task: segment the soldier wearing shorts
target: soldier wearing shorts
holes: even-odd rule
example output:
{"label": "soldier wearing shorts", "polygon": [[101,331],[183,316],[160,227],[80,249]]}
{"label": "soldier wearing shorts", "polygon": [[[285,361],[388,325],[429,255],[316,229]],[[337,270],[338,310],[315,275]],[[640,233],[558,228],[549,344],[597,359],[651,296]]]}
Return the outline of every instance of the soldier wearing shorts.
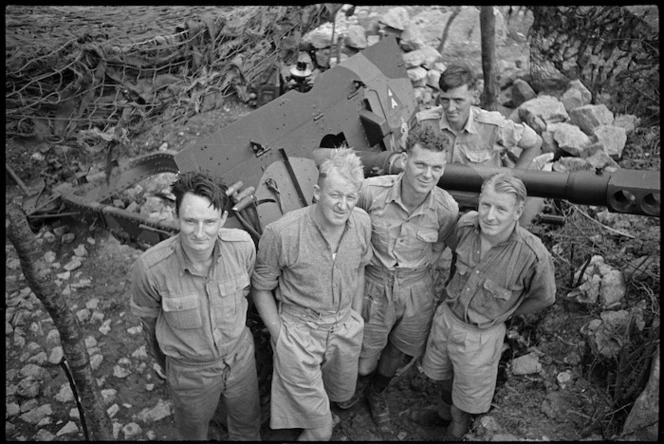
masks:
{"label": "soldier wearing shorts", "polygon": [[330,440],[334,424],[329,402],[345,401],[352,397],[356,382],[364,323],[360,313],[364,287],[364,268],[371,258],[371,221],[365,211],[355,207],[364,175],[360,159],[350,149],[340,149],[321,164],[318,182],[314,189],[315,204],[289,213],[267,226],[260,240],[255,270],[252,278],[254,302],[271,335],[274,354],[274,365],[271,394],[271,424],[272,429],[301,428],[300,440]]}
{"label": "soldier wearing shorts", "polygon": [[349,402],[337,404],[342,408],[351,408],[365,391],[374,422],[382,429],[390,428],[389,410],[385,398],[385,389],[396,372],[402,365],[407,356],[416,357],[423,353],[435,308],[433,287],[432,268],[444,250],[458,216],[458,206],[450,194],[436,186],[445,168],[446,147],[439,133],[425,127],[411,131],[406,141],[406,150],[403,154],[404,171],[398,175],[379,176],[366,179],[362,186],[358,207],[363,208],[371,217],[374,256],[365,271],[366,281],[362,314],[365,324],[364,337],[359,365],[359,380],[355,396]]}
{"label": "soldier wearing shorts", "polygon": [[526,189],[521,180],[509,174],[498,173],[485,180],[481,191],[478,210],[466,213],[458,221],[455,239],[451,246],[455,252],[454,273],[446,288],[446,297],[437,309],[421,367],[428,377],[439,382],[442,389],[442,401],[437,407],[414,411],[410,418],[422,424],[430,421],[432,413],[449,423],[446,436],[447,440],[460,440],[468,431],[471,415],[489,411],[495,389],[498,367],[506,329],[505,322],[510,316],[537,312],[554,303],[556,291],[553,260],[540,239],[518,225],[526,196]]}

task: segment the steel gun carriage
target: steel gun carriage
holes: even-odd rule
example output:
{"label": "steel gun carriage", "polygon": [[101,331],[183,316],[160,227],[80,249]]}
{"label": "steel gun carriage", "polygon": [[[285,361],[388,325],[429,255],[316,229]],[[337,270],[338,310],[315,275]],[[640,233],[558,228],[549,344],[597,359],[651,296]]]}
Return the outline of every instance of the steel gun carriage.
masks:
{"label": "steel gun carriage", "polygon": [[[177,232],[176,222],[155,220],[108,204],[111,197],[154,174],[204,169],[222,177],[240,195],[225,226],[247,230],[257,243],[264,226],[289,211],[311,204],[313,185],[317,178],[317,163],[324,159],[328,151],[345,144],[356,150],[363,160],[367,175],[399,173],[401,167],[398,155],[418,108],[399,48],[394,37],[387,37],[321,74],[309,92],[288,91],[248,115],[178,152],[170,151],[149,154],[117,164],[106,178],[104,174],[80,177],[75,185],[66,183],[49,190],[44,189],[24,201],[24,210],[31,219],[77,214],[98,219],[113,232],[147,245],[153,245]],[[523,180],[530,196],[568,200],[572,203],[605,206],[611,211],[656,217],[660,215],[660,172],[621,169],[613,173],[596,173],[585,171],[566,173],[510,169]],[[438,185],[449,191],[461,203],[478,193],[483,179],[500,168],[485,168],[449,164]]]}

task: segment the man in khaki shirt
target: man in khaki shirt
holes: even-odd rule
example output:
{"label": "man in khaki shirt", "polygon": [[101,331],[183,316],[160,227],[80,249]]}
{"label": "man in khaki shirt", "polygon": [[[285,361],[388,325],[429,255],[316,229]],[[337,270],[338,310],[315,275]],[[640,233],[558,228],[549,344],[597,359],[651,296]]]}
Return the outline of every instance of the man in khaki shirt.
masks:
{"label": "man in khaki shirt", "polygon": [[450,144],[447,161],[451,163],[494,167],[513,166],[506,162],[507,152],[518,148],[521,152],[514,166],[518,168],[527,168],[535,157],[539,154],[542,141],[541,137],[526,124],[514,122],[505,118],[497,111],[487,111],[473,105],[481,92],[477,89],[477,79],[467,66],[461,65],[450,65],[439,77],[439,93],[438,100],[439,106],[416,113],[418,125],[428,126],[442,133]]}
{"label": "man in khaki shirt", "polygon": [[261,417],[253,338],[246,324],[247,298],[255,257],[255,247],[248,234],[240,230],[222,228],[226,219],[226,187],[215,178],[200,172],[180,174],[172,189],[176,199],[176,215],[180,230],[178,234],[154,246],[142,254],[135,263],[131,284],[131,311],[140,318],[150,353],[166,374],[168,389],[174,405],[175,420],[180,440],[207,441],[209,425],[220,402],[225,404],[229,440],[260,440]]}
{"label": "man in khaki shirt", "polygon": [[486,179],[482,187],[478,210],[466,213],[458,221],[455,234],[450,245],[455,252],[454,273],[446,287],[446,297],[437,309],[421,366],[424,373],[433,380],[440,381],[441,401],[438,407],[411,412],[411,419],[421,424],[448,423],[446,440],[460,440],[468,431],[471,415],[489,411],[495,389],[498,367],[506,329],[505,322],[510,316],[537,312],[554,303],[556,290],[553,260],[539,238],[518,225],[526,196],[526,189],[521,180],[507,173],[498,173]]}
{"label": "man in khaki shirt", "polygon": [[[542,138],[530,127],[524,123],[518,123],[505,118],[498,111],[487,111],[473,105],[478,99],[480,92],[477,88],[477,79],[466,65],[450,65],[439,77],[439,106],[416,113],[417,125],[429,127],[440,132],[449,144],[447,162],[473,166],[496,167],[533,168],[533,159],[541,153]],[[540,198],[531,197],[527,199],[520,223],[527,227],[535,215],[540,212],[544,201]],[[469,206],[475,206],[476,199],[468,198]],[[463,208],[465,197],[458,201]]]}
{"label": "man in khaki shirt", "polygon": [[314,189],[315,204],[288,213],[266,227],[260,241],[255,269],[252,280],[254,302],[271,336],[274,358],[271,398],[271,427],[276,429],[289,428],[304,429],[298,440],[330,440],[334,424],[329,402],[347,401],[353,394],[357,377],[358,359],[362,343],[363,321],[360,315],[364,285],[364,268],[372,256],[371,241],[371,222],[365,211],[355,207],[363,177],[361,160],[350,149],[340,149],[321,164],[318,182]]}
{"label": "man in khaki shirt", "polygon": [[433,280],[431,270],[444,250],[458,215],[458,205],[447,192],[436,186],[445,169],[446,145],[439,133],[427,128],[418,128],[410,133],[406,141],[406,150],[403,154],[404,170],[401,174],[368,178],[363,182],[357,207],[364,208],[371,218],[373,258],[366,268],[366,281],[362,313],[365,322],[363,342],[359,365],[359,380],[355,396],[348,402],[337,404],[342,408],[351,408],[365,390],[374,422],[382,429],[390,429],[390,415],[384,392],[391,379],[407,357],[417,357],[423,353],[434,310]]}

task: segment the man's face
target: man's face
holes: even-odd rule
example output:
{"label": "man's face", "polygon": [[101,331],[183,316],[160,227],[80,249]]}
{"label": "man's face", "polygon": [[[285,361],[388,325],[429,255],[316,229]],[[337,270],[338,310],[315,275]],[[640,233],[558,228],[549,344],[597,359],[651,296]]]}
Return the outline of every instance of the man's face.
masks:
{"label": "man's face", "polygon": [[499,238],[509,235],[518,221],[523,211],[523,203],[517,205],[517,197],[510,193],[506,193],[496,192],[492,186],[487,186],[482,192],[479,199],[478,213],[480,230],[485,235],[490,237]]}
{"label": "man's face", "polygon": [[321,185],[315,185],[314,190],[314,196],[317,201],[317,209],[323,220],[323,223],[330,226],[339,226],[344,225],[349,218],[357,202],[359,195],[359,187],[348,180],[334,170],[323,180]]}
{"label": "man's face", "polygon": [[217,234],[225,221],[225,216],[223,219],[221,209],[215,209],[212,205],[210,199],[187,192],[182,199],[178,215],[178,220],[180,231],[180,235],[184,248],[192,252],[201,253],[208,251],[211,256]]}
{"label": "man's face", "polygon": [[315,49],[316,61],[320,68],[325,69],[329,68],[330,62],[330,48]]}
{"label": "man's face", "polygon": [[462,86],[444,91],[440,90],[438,101],[442,106],[448,122],[456,129],[461,129],[467,122],[471,106],[474,102],[476,94],[475,90],[469,90],[467,83]]}
{"label": "man's face", "polygon": [[444,151],[432,151],[421,147],[417,142],[409,152],[405,152],[405,162],[404,169],[403,184],[419,195],[426,195],[436,186],[441,176],[443,175],[446,163],[446,155]]}

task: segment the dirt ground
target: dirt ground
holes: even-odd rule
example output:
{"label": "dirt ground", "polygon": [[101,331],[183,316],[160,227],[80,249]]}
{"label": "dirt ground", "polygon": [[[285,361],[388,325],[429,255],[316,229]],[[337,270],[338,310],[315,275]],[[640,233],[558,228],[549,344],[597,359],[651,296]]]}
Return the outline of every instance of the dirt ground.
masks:
{"label": "dirt ground", "polygon": [[[508,326],[513,333],[501,362],[498,384],[491,411],[477,418],[466,441],[500,440],[603,440],[616,438],[616,425],[609,427],[603,422],[608,408],[605,390],[587,371],[589,355],[578,330],[594,316],[586,310],[574,310],[560,300],[542,314],[515,320]],[[93,320],[79,323],[84,337],[93,336],[105,359],[94,373],[100,384],[100,389],[113,388],[117,390],[115,402],[120,408],[112,420],[122,425],[132,422],[142,410],[154,407],[160,399],[168,400],[165,385],[151,369],[153,363],[147,358],[135,358],[131,355],[144,344],[143,336],[131,329],[139,324],[137,318],[129,312],[128,275],[140,250],[121,243],[103,228],[85,225],[73,219],[62,219],[41,227],[38,233],[42,255],[48,251],[55,252],[55,262],[65,264],[73,257],[75,248],[82,244],[88,250],[81,267],[75,271],[76,280],[89,278],[93,285],[72,290],[66,299],[74,313],[95,298],[99,309],[110,322],[111,330],[107,335],[100,332],[100,322]],[[365,400],[348,410],[332,409],[340,420],[334,430],[332,440],[364,441],[373,440],[432,441],[442,439],[444,427],[421,427],[408,420],[410,410],[435,403],[438,395],[436,387],[413,367],[387,388],[393,424],[391,433],[380,433],[373,424]],[[252,111],[243,104],[229,103],[226,108],[194,116],[184,124],[149,130],[133,139],[131,150],[137,152],[167,143],[169,148],[177,150]],[[53,408],[52,423],[39,427],[16,418],[8,419],[15,427],[5,437],[9,440],[33,440],[39,428],[46,428],[55,434],[69,419],[69,411],[76,406],[73,401],[63,403],[53,398],[67,381],[60,367],[52,366],[39,398],[39,404],[50,402]],[[184,7],[159,7],[142,16],[141,24],[133,13],[130,29],[143,31],[151,26],[169,30],[199,6],[186,11]],[[52,348],[45,336],[54,326],[44,308],[36,305],[24,325],[26,344],[34,342],[47,352]],[[154,423],[139,423],[144,431],[133,439],[171,440],[176,436],[172,415]],[[659,252],[659,220],[639,218],[639,249]],[[513,376],[508,367],[509,361],[530,351],[539,353],[542,372],[524,376]],[[16,373],[24,364],[21,358],[25,350],[6,337],[6,384],[17,384]],[[19,267],[6,265],[6,299],[27,287]],[[76,7],[61,11],[70,15],[75,14],[91,23],[104,17],[96,7]],[[273,431],[264,423],[262,434],[264,440],[287,441],[297,438],[298,430]],[[45,233],[64,226],[76,237],[66,244],[58,236],[52,241]],[[123,358],[129,358],[130,374],[125,377],[117,377],[113,369]],[[7,178],[6,205],[14,199],[20,200],[20,190]],[[126,11],[115,11],[112,22],[118,28],[129,18]],[[572,374],[572,380],[563,388],[557,382],[557,376],[566,369]],[[74,441],[84,440],[83,431],[74,434],[57,437],[57,440]],[[6,238],[6,264],[16,257],[16,252]],[[637,248],[621,238],[618,247]],[[558,297],[562,296],[566,284],[560,283]],[[121,431],[117,439],[125,438]]]}

